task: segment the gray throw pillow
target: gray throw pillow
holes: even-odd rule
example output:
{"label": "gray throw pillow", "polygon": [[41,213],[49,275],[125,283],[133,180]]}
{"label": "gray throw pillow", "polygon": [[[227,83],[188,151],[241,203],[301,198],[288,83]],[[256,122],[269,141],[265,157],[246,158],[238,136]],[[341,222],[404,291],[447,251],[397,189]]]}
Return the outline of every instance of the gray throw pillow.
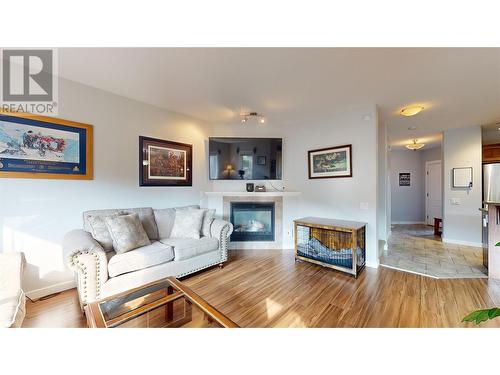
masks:
{"label": "gray throw pillow", "polygon": [[205,210],[195,209],[183,209],[181,210],[176,210],[174,224],[171,233],[170,238],[186,238],[199,239]]}
{"label": "gray throw pillow", "polygon": [[116,253],[119,254],[144,246],[151,245],[150,241],[137,213],[127,215],[123,215],[114,217],[106,217],[105,222],[113,241],[113,246]]}
{"label": "gray throw pillow", "polygon": [[211,229],[212,222],[214,221],[216,210],[214,209],[206,209],[203,211],[205,211],[203,219],[202,229],[201,231],[203,236],[206,237],[210,237],[211,235],[210,229]]}
{"label": "gray throw pillow", "polygon": [[110,215],[106,215],[88,216],[87,221],[90,227],[92,237],[102,246],[105,251],[109,251],[113,250],[113,241],[105,222],[105,217],[115,217],[121,215],[121,213],[118,213]]}
{"label": "gray throw pillow", "polygon": [[[211,235],[210,231],[211,225],[215,217],[216,210],[214,209],[200,209],[204,211],[203,221],[202,223],[201,234],[205,237],[210,237]],[[177,210],[188,210],[199,209],[201,208],[197,205],[193,205],[191,206],[178,207],[174,209]],[[161,237],[164,238],[169,238],[170,236],[166,237]]]}

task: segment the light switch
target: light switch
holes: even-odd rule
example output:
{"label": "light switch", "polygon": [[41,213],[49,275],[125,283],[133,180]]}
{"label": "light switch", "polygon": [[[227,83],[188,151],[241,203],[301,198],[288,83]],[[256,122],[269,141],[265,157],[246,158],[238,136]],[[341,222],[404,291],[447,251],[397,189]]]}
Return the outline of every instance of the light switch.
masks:
{"label": "light switch", "polygon": [[367,202],[360,202],[360,209],[364,210],[368,210],[369,208],[369,203]]}
{"label": "light switch", "polygon": [[451,198],[451,204],[454,205],[459,205],[461,204],[461,200],[458,198]]}

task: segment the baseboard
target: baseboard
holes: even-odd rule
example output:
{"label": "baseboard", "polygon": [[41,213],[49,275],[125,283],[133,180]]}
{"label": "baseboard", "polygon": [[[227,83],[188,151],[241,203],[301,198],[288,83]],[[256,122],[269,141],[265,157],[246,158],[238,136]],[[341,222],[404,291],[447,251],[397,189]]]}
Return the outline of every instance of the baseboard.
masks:
{"label": "baseboard", "polygon": [[366,261],[365,266],[371,268],[375,268],[375,269],[379,267],[380,264],[379,261],[374,262]]}
{"label": "baseboard", "polygon": [[458,240],[442,237],[442,242],[445,243],[461,245],[466,246],[476,247],[480,248],[482,247],[482,243],[480,242],[473,242]]}
{"label": "baseboard", "polygon": [[390,223],[392,224],[391,225],[405,225],[412,224],[427,224],[423,221],[394,221]]}
{"label": "baseboard", "polygon": [[66,290],[71,289],[76,287],[76,282],[73,280],[68,281],[52,285],[42,288],[26,292],[26,294],[30,299],[35,300],[51,294],[57,293]]}

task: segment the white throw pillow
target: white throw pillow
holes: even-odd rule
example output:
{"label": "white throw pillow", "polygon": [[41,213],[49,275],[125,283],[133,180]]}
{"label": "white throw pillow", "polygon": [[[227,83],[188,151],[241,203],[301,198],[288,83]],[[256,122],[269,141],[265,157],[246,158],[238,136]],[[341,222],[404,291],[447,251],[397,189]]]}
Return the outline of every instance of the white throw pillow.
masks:
{"label": "white throw pillow", "polygon": [[137,213],[105,218],[106,225],[113,240],[113,246],[117,255],[143,246],[151,245],[150,241]]}
{"label": "white throw pillow", "polygon": [[205,210],[197,209],[184,209],[180,210],[176,210],[174,224],[169,238],[185,238],[200,239],[200,231],[202,226]]}
{"label": "white throw pillow", "polygon": [[214,209],[206,209],[203,211],[205,211],[203,219],[202,229],[201,231],[203,236],[206,237],[210,237],[211,235],[211,231],[210,231],[213,220],[214,222],[216,210]]}
{"label": "white throw pillow", "polygon": [[113,240],[106,225],[105,221],[106,217],[115,217],[123,214],[122,212],[110,215],[104,215],[92,216],[94,215],[89,216],[87,220],[91,230],[91,234],[94,239],[102,246],[105,251],[109,251],[113,250]]}

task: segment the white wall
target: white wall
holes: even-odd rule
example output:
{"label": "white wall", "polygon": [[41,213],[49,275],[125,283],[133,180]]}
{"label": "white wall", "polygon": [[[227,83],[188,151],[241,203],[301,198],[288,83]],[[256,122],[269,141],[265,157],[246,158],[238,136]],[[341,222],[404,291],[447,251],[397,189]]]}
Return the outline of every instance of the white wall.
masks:
{"label": "white wall", "polygon": [[[0,179],[0,252],[25,251],[28,263],[24,287],[34,298],[72,286],[73,274],[65,267],[61,244],[62,237],[68,230],[82,227],[82,212],[89,209],[144,206],[163,207],[199,203],[201,191],[206,190],[209,183],[206,161],[206,143],[210,126],[197,120],[62,79],[60,85],[59,117],[66,119],[94,125],[94,181]],[[149,136],[193,144],[193,188],[138,187],[138,139],[139,135]]]}
{"label": "white wall", "polygon": [[[443,241],[454,243],[477,246],[481,246],[481,214],[478,209],[482,206],[482,151],[481,130],[480,125],[461,129],[445,131],[443,138],[444,176],[443,181],[443,207],[444,211],[443,224]],[[473,189],[452,189],[452,169],[457,167],[473,167]],[[451,199],[458,199],[459,205],[453,205]]]}
{"label": "white wall", "polygon": [[[295,204],[284,203],[283,223],[284,244],[285,248],[292,248],[292,220],[305,216],[316,216],[360,221],[367,222],[367,263],[371,266],[378,266],[377,237],[377,140],[377,115],[375,106],[367,106],[340,113],[332,114],[328,121],[316,121],[312,119],[307,123],[267,123],[263,125],[248,123],[244,125],[230,127],[226,125],[215,126],[214,136],[265,137],[283,137],[283,182],[272,182],[276,186],[285,186],[287,190],[303,192],[295,200]],[[341,178],[308,180],[307,151],[309,150],[352,143],[353,159],[353,178]],[[246,181],[211,181],[214,191],[244,191]],[[360,209],[360,202],[367,202],[368,209]],[[363,120],[363,115],[370,115],[371,120]]]}
{"label": "white wall", "polygon": [[442,159],[442,150],[441,146],[440,146],[420,151],[421,155],[421,159],[424,167],[425,169],[425,163],[429,161],[443,160]]}
{"label": "white wall", "polygon": [[[390,169],[391,183],[391,217],[392,223],[419,223],[424,222],[425,209],[424,192],[424,168],[422,162],[421,151],[401,150],[392,150],[389,154],[391,170]],[[410,172],[410,186],[399,186],[399,173],[407,173]]]}
{"label": "white wall", "polygon": [[386,248],[390,229],[390,222],[388,219],[388,207],[389,209],[388,201],[390,198],[390,193],[388,193],[389,186],[388,171],[388,152],[387,148],[388,144],[387,137],[387,127],[386,123],[382,122],[378,119],[377,124],[379,133],[378,134],[378,172],[377,176],[378,180],[378,208],[377,210],[378,238],[381,242],[379,248],[379,255]]}

